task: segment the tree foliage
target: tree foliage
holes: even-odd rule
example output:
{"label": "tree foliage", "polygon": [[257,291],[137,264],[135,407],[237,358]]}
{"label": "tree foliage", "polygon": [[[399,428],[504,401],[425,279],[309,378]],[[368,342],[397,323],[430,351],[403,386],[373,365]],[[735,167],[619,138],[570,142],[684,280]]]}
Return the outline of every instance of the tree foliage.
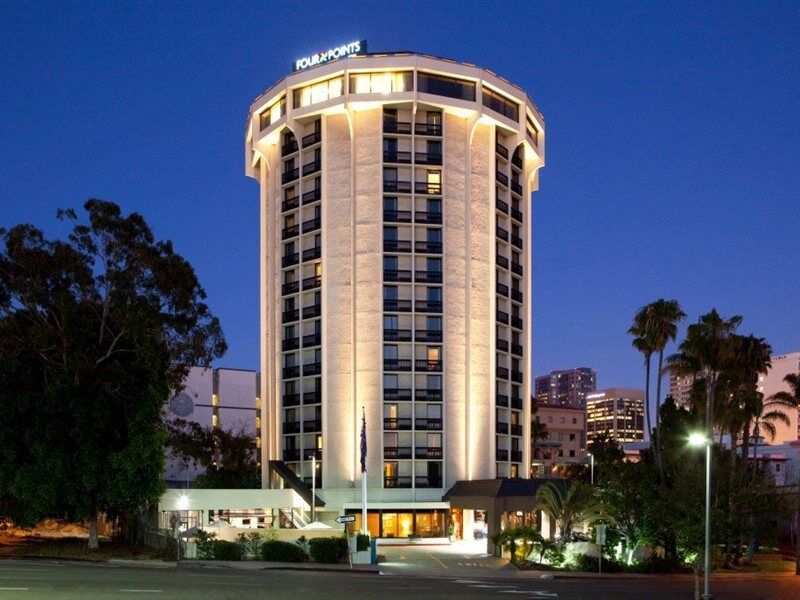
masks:
{"label": "tree foliage", "polygon": [[190,365],[208,363],[227,349],[219,324],[205,304],[205,294],[190,264],[173,250],[171,242],[157,241],[142,216],[135,213],[126,216],[111,202],[88,200],[84,206],[86,218],[80,221],[74,211],[61,211],[59,217],[73,224],[67,239],[47,239],[42,231],[28,224],[0,231],[0,410],[0,448],[4,448],[0,471],[3,511],[17,522],[29,524],[48,516],[90,520],[90,546],[97,547],[96,520],[98,512],[116,516],[160,497],[165,438],[161,412],[171,390],[179,389]]}

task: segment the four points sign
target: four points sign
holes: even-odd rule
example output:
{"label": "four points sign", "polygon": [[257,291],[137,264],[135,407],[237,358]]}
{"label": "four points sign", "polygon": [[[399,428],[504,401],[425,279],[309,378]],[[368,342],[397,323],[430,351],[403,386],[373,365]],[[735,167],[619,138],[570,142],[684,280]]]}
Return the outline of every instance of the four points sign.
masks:
{"label": "four points sign", "polygon": [[295,60],[292,66],[293,71],[299,71],[314,66],[326,63],[333,60],[356,54],[362,54],[367,52],[367,44],[366,39],[345,44]]}

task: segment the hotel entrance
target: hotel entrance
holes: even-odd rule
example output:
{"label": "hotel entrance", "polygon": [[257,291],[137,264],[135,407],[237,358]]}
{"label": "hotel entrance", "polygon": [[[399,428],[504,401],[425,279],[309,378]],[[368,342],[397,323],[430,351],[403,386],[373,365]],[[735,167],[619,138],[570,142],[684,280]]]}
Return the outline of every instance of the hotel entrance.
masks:
{"label": "hotel entrance", "polygon": [[456,508],[450,510],[450,535],[451,539],[469,541],[486,539],[488,532],[485,510],[461,509]]}
{"label": "hotel entrance", "polygon": [[[428,539],[433,538],[447,538],[448,516],[447,510],[398,510],[384,509],[382,510],[368,510],[367,517],[367,528],[371,537],[387,539],[405,539],[416,537]],[[353,532],[361,531],[362,512],[350,509],[346,512],[355,516],[355,522],[348,525],[348,531]]]}

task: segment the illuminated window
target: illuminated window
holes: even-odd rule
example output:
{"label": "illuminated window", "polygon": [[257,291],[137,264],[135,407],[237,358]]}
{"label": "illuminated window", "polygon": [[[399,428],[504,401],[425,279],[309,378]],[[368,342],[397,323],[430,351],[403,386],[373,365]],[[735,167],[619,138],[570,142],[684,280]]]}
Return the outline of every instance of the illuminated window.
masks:
{"label": "illuminated window", "polygon": [[385,94],[395,92],[413,91],[413,74],[409,70],[408,72],[394,73],[383,72],[379,73],[359,73],[350,75],[349,90],[351,94],[378,93]]}
{"label": "illuminated window", "polygon": [[296,108],[304,107],[338,97],[342,96],[343,92],[343,78],[341,76],[307,86],[294,90],[293,95],[293,106]]}
{"label": "illuminated window", "polygon": [[492,110],[514,121],[519,121],[519,105],[499,94],[492,91],[484,86],[483,93],[483,105]]}
{"label": "illuminated window", "polygon": [[264,129],[282,117],[285,113],[286,98],[282,97],[265,110],[259,114],[260,124],[260,130]]}

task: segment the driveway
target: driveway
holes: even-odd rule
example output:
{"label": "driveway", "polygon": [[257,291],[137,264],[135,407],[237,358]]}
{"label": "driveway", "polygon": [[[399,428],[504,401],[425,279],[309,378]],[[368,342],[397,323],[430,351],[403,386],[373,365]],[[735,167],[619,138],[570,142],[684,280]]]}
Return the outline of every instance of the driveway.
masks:
{"label": "driveway", "polygon": [[498,558],[486,552],[486,540],[471,542],[461,541],[450,544],[432,545],[413,544],[403,545],[379,545],[378,553],[386,558],[379,564],[381,572],[389,574],[412,574],[450,576],[456,577],[489,576],[500,570],[517,570],[507,560]]}

